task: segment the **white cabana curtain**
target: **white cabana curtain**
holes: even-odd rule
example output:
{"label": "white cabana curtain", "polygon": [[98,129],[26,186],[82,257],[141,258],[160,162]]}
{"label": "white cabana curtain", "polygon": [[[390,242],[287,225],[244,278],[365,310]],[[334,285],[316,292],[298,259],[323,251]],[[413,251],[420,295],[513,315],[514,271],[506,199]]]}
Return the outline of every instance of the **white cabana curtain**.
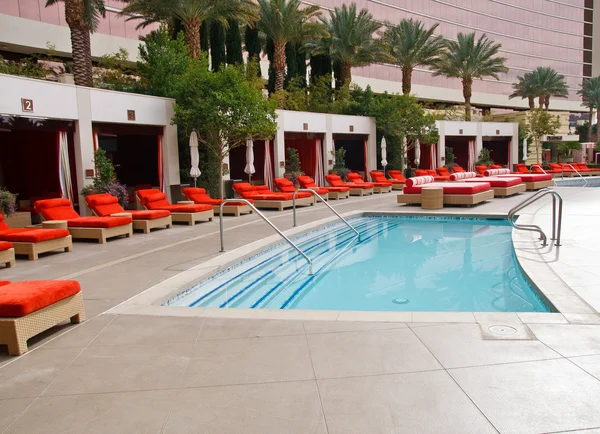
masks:
{"label": "white cabana curtain", "polygon": [[388,164],[387,157],[387,143],[385,137],[382,137],[381,144],[381,155],[382,161],[381,159],[381,164],[384,169],[384,173],[385,173],[385,169]]}
{"label": "white cabana curtain", "polygon": [[201,171],[199,169],[199,160],[198,143],[198,139],[196,131],[193,131],[190,136],[189,144],[190,148],[191,165],[190,174],[191,177],[194,178],[194,185],[196,188],[197,178],[201,175]]}
{"label": "white cabana curtain", "polygon": [[528,158],[528,154],[527,156],[528,150],[528,145],[527,140],[525,137],[523,140],[523,159],[525,162]]}
{"label": "white cabana curtain", "polygon": [[73,190],[72,186],[70,166],[68,144],[68,137],[66,131],[59,131],[58,134],[59,168],[59,177],[61,192],[61,197],[68,199],[73,203]]}
{"label": "white cabana curtain", "polygon": [[414,161],[416,167],[418,167],[420,166],[421,154],[421,148],[420,141],[417,139],[414,146],[415,146]]}
{"label": "white cabana curtain", "polygon": [[270,190],[273,190],[274,186],[272,166],[271,160],[270,149],[270,140],[266,139],[265,142],[265,146],[264,169],[264,183],[268,186]]}
{"label": "white cabana curtain", "polygon": [[408,144],[406,136],[403,139],[403,158],[405,167],[409,167],[408,156],[407,150]]}
{"label": "white cabana curtain", "polygon": [[315,175],[315,184],[320,187],[324,185],[324,177],[323,160],[322,147],[322,143],[321,139],[316,139],[316,152]]}
{"label": "white cabana curtain", "polygon": [[477,157],[476,154],[475,144],[475,140],[469,140],[468,145],[468,153],[469,151],[468,160],[468,171],[473,172],[475,171],[475,162]]}

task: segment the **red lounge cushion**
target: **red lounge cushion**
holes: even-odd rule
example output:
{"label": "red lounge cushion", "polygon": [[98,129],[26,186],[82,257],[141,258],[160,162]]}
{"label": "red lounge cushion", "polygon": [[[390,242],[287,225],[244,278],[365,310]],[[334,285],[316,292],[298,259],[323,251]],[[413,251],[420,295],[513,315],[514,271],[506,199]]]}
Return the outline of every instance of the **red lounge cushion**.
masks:
{"label": "red lounge cushion", "polygon": [[132,213],[132,220],[152,220],[169,216],[170,212],[167,210],[129,210],[125,212]]}
{"label": "red lounge cushion", "polygon": [[12,248],[12,243],[5,241],[0,241],[0,251],[4,251],[9,249]]}
{"label": "red lounge cushion", "polygon": [[193,213],[207,211],[212,210],[212,205],[204,204],[176,204],[174,205],[170,205],[164,208],[168,210],[168,211],[173,212]]}
{"label": "red lounge cushion", "polygon": [[[432,175],[426,170],[425,170],[418,169],[414,171],[416,177],[420,177],[430,175]],[[435,175],[433,175],[431,176],[437,176],[437,172]]]}
{"label": "red lounge cushion", "polygon": [[85,198],[87,204],[89,208],[93,210],[96,215],[100,216],[110,216],[111,214],[120,213],[125,211],[118,202],[118,198],[107,193],[104,194],[90,195]]}
{"label": "red lounge cushion", "polygon": [[[235,206],[239,207],[242,206],[246,206],[248,205],[244,202],[228,202],[224,205],[227,206]],[[253,203],[252,199],[251,201],[250,199],[249,202]],[[222,202],[222,200],[217,200],[220,202]],[[219,204],[220,206],[220,203]]]}
{"label": "red lounge cushion", "polygon": [[327,192],[347,192],[351,189],[348,187],[327,187],[325,188],[329,191]]}
{"label": "red lounge cushion", "polygon": [[376,182],[372,183],[375,187],[389,187],[393,184],[390,182]]}
{"label": "red lounge cushion", "polygon": [[11,282],[10,281],[0,280],[0,286],[3,286],[11,284]]}
{"label": "red lounge cushion", "polygon": [[505,168],[501,165],[493,164],[489,166],[491,167],[489,168],[494,169],[501,169]]}
{"label": "red lounge cushion", "polygon": [[[443,188],[443,194],[463,194],[470,195],[490,190],[490,184],[487,182],[482,182],[464,183],[451,183],[437,184],[435,185]],[[423,187],[423,185],[419,185],[415,186],[404,187],[403,191],[406,194],[420,194]]]}
{"label": "red lounge cushion", "polygon": [[454,166],[453,168],[453,172],[457,173],[461,172],[465,172],[465,170],[460,166]]}
{"label": "red lounge cushion", "polygon": [[0,287],[0,317],[22,317],[53,304],[59,301],[72,296],[80,292],[80,286],[77,281],[69,280],[58,280],[56,281],[48,280],[46,281],[27,281],[17,282]]}
{"label": "red lounge cushion", "polygon": [[4,217],[0,212],[0,230],[4,230],[11,229],[4,221]]}
{"label": "red lounge cushion", "polygon": [[515,174],[511,174],[507,175],[501,175],[497,176],[502,178],[507,177],[511,178],[512,177],[519,177],[524,182],[537,182],[549,180],[552,180],[553,178],[551,174],[521,174],[513,175]]}
{"label": "red lounge cushion", "polygon": [[370,175],[373,181],[378,182],[386,182],[388,181],[383,173],[384,172],[376,171],[372,171],[371,170]]}
{"label": "red lounge cushion", "polygon": [[374,186],[374,184],[369,182],[365,182],[361,180],[359,182],[348,184],[352,189],[353,188],[368,189],[372,189]]}
{"label": "red lounge cushion", "polygon": [[477,165],[479,166],[475,166],[476,171],[480,174],[484,174],[485,171],[488,170],[488,167],[484,165]]}
{"label": "red lounge cushion", "polygon": [[71,202],[67,199],[58,198],[60,199],[49,199],[36,201],[34,205],[36,211],[42,215],[47,220],[66,220],[75,219],[80,217],[73,208]]}
{"label": "red lounge cushion", "polygon": [[68,227],[76,227],[99,228],[109,228],[121,226],[129,224],[133,221],[130,217],[78,217],[80,218],[68,220]]}
{"label": "red lounge cushion", "polygon": [[315,180],[308,176],[298,176],[298,181],[303,188],[310,188],[317,187],[314,181]]}
{"label": "red lounge cushion", "polygon": [[289,180],[285,178],[275,178],[274,181],[278,189],[282,192],[288,193],[292,193],[296,190],[293,183]]}
{"label": "red lounge cushion", "polygon": [[325,178],[326,182],[333,187],[342,187],[346,186],[345,184],[338,175],[326,175]]}
{"label": "red lounge cushion", "polygon": [[313,188],[313,191],[320,195],[324,195],[329,193],[329,189],[327,188]]}
{"label": "red lounge cushion", "polygon": [[436,169],[438,175],[439,174],[441,176],[450,176],[450,173],[447,168],[443,167]]}
{"label": "red lounge cushion", "polygon": [[[292,194],[286,193],[272,193],[258,194],[258,193],[254,196],[254,200],[266,200],[279,201],[292,200],[293,198]],[[297,195],[298,199],[301,193]],[[308,193],[304,193],[309,195],[311,195]]]}
{"label": "red lounge cushion", "polygon": [[488,177],[472,179],[466,179],[465,182],[483,182],[481,181],[487,182],[493,187],[500,187],[504,188],[509,187],[516,185],[522,184],[521,178],[516,176],[512,178],[494,178]]}
{"label": "red lounge cushion", "polygon": [[397,180],[399,180],[404,181],[405,179],[401,171],[399,170],[389,170],[388,172],[389,176]]}
{"label": "red lounge cushion", "polygon": [[22,242],[35,243],[62,238],[69,236],[69,231],[65,229],[45,229],[23,228],[24,229],[6,230],[0,231],[0,239],[2,240],[14,242]]}

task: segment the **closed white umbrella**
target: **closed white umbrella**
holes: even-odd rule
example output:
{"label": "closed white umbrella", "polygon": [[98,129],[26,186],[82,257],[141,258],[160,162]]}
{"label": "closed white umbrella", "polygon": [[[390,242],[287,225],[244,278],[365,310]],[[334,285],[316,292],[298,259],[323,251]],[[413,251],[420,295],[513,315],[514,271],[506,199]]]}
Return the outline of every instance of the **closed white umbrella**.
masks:
{"label": "closed white umbrella", "polygon": [[201,175],[201,171],[199,169],[199,160],[198,143],[198,139],[196,131],[193,131],[190,136],[189,144],[190,148],[191,163],[190,176],[194,178],[194,187],[196,184],[197,178]]}
{"label": "closed white umbrella", "polygon": [[526,161],[528,157],[527,155],[528,147],[527,140],[525,137],[523,140],[523,160]]}
{"label": "closed white umbrella", "polygon": [[404,136],[403,141],[403,160],[406,168],[408,165],[408,160],[407,149],[408,143],[407,145],[407,140],[406,136]]}
{"label": "closed white umbrella", "polygon": [[388,164],[387,159],[387,145],[385,137],[382,137],[381,144],[381,158],[382,158],[381,162],[382,166],[384,169],[384,175],[385,173],[385,169]]}
{"label": "closed white umbrella", "polygon": [[415,164],[417,167],[418,168],[420,164],[421,150],[420,144],[419,140],[416,140],[415,145],[415,155],[414,160]]}
{"label": "closed white umbrella", "polygon": [[253,142],[250,138],[246,142],[246,165],[244,171],[245,173],[249,175],[249,182],[251,182],[251,177],[255,172],[254,161]]}

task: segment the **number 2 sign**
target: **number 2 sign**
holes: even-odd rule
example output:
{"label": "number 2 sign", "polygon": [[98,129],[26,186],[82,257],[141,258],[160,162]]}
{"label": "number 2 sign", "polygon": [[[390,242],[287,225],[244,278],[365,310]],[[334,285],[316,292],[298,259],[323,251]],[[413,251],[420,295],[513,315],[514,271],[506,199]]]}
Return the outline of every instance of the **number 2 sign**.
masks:
{"label": "number 2 sign", "polygon": [[23,98],[21,99],[22,107],[22,111],[25,112],[32,112],[34,111],[33,104],[33,100],[29,99],[25,99]]}

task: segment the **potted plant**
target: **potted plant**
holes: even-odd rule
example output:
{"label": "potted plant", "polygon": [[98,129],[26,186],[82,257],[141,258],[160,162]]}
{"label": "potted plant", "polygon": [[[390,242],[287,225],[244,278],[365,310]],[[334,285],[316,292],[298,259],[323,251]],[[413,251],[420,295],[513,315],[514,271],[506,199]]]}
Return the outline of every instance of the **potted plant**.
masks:
{"label": "potted plant", "polygon": [[491,158],[490,152],[489,149],[483,148],[482,148],[479,154],[478,160],[475,163],[476,166],[485,166],[489,167],[490,165],[494,164],[494,162]]}
{"label": "potted plant", "polygon": [[297,150],[292,148],[287,148],[287,156],[285,164],[285,172],[284,177],[291,180],[291,181],[298,189],[298,185],[297,178],[301,176],[305,174],[300,170],[300,160],[299,155]]}
{"label": "potted plant", "polygon": [[453,148],[451,147],[446,146],[445,149],[445,161],[446,165],[445,166],[451,173],[453,172],[453,168],[455,165],[455,155],[453,152]]}
{"label": "potted plant", "polygon": [[581,144],[577,142],[571,141],[569,142],[562,142],[557,145],[557,150],[559,162],[573,162],[573,150],[581,150]]}
{"label": "potted plant", "polygon": [[0,187],[0,214],[2,214],[6,217],[10,216],[16,212],[17,208],[16,202],[17,194],[13,194],[3,187]]}
{"label": "potted plant", "polygon": [[81,194],[84,196],[95,194],[108,193],[118,198],[119,203],[124,209],[129,202],[129,196],[125,185],[121,184],[117,181],[113,165],[103,149],[99,149],[94,152],[95,175],[91,184],[86,186],[81,190]]}
{"label": "potted plant", "polygon": [[346,176],[350,171],[345,165],[345,155],[346,151],[344,148],[340,148],[335,151],[335,160],[333,168],[328,172],[331,174],[335,174],[339,176],[344,181]]}

